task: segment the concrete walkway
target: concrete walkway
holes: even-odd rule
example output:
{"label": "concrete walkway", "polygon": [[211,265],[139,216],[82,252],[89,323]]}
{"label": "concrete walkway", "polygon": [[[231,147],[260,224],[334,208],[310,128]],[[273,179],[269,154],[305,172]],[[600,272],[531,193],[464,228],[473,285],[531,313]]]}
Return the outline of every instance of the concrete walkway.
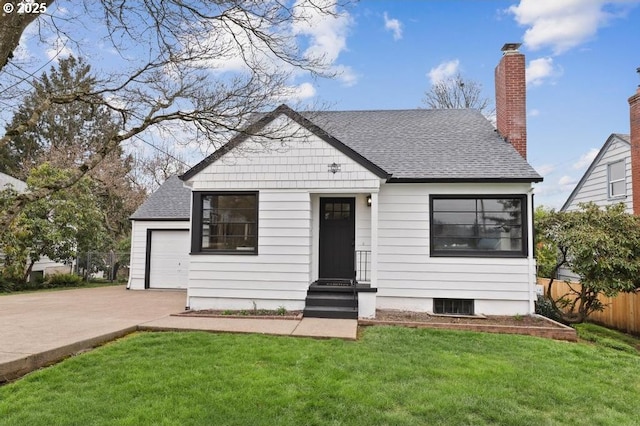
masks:
{"label": "concrete walkway", "polygon": [[138,330],[202,330],[216,332],[232,332],[351,339],[355,340],[357,331],[357,321],[308,318],[297,320],[211,318],[171,316],[184,310],[187,294],[183,291],[128,291],[122,286],[87,289],[81,289],[0,296],[0,382],[14,379],[36,369],[58,361],[68,356],[91,348]]}

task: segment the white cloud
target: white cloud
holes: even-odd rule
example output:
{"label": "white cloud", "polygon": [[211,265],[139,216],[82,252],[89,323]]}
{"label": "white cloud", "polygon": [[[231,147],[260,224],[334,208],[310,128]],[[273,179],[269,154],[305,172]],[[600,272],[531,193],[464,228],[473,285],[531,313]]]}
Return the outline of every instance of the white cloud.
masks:
{"label": "white cloud", "polygon": [[334,65],[333,70],[336,74],[336,78],[341,81],[344,86],[350,87],[356,84],[358,80],[358,76],[351,67],[343,65]]}
{"label": "white cloud", "polygon": [[316,88],[310,83],[306,82],[297,86],[293,86],[285,87],[281,93],[273,98],[280,102],[290,102],[294,103],[297,102],[314,97],[316,94]]}
{"label": "white cloud", "polygon": [[538,117],[540,115],[540,111],[537,109],[533,108],[528,111],[528,116],[531,117]]}
{"label": "white cloud", "polygon": [[553,172],[556,168],[554,165],[548,164],[544,164],[539,166],[534,167],[537,172],[544,177],[548,175]]}
{"label": "white cloud", "polygon": [[[249,19],[254,27],[267,34],[274,32],[281,34],[300,47],[305,46],[303,54],[306,58],[319,61],[332,71],[341,52],[346,51],[346,41],[352,18],[346,11],[339,11],[335,0],[322,0],[311,2],[311,0],[297,0],[293,6],[293,14],[298,18],[291,24],[287,24],[277,28],[268,25],[266,21],[257,17],[246,16],[240,12],[236,18],[241,21]],[[247,62],[269,69],[279,69],[299,73],[299,70],[279,59],[263,41],[229,19],[219,23],[215,31],[211,31],[206,39],[182,40],[183,45],[196,50],[201,46],[208,48],[215,47],[217,51],[216,57],[206,61],[206,65],[217,72],[240,72],[248,70]],[[318,8],[324,9],[327,13],[322,13]]]}
{"label": "white cloud", "polygon": [[48,58],[57,60],[63,58],[67,57],[73,54],[72,50],[67,45],[70,44],[69,40],[66,36],[62,35],[57,35],[59,36],[52,37],[48,39],[48,43],[49,47],[45,52]]}
{"label": "white cloud", "polygon": [[459,59],[448,61],[440,64],[436,67],[431,69],[427,74],[431,82],[431,84],[435,84],[439,82],[455,76],[458,71],[459,67]]}
{"label": "white cloud", "polygon": [[531,60],[526,68],[526,81],[527,85],[536,86],[542,85],[547,79],[560,76],[563,72],[561,67],[555,65],[552,57],[545,57]]}
{"label": "white cloud", "polygon": [[[336,2],[332,0],[310,1],[312,0],[297,0],[294,5],[295,13],[298,17],[304,18],[295,22],[292,29],[294,35],[302,36],[306,36],[310,38],[309,45],[305,52],[305,56],[313,58],[322,58],[326,61],[331,64],[335,63],[340,53],[346,49],[346,40],[349,29],[352,23],[351,16],[346,12],[337,10]],[[330,10],[333,14],[320,13],[316,6],[320,6]]]}
{"label": "white cloud", "polygon": [[385,29],[392,31],[394,40],[400,40],[402,37],[402,23],[397,19],[389,19],[387,12],[384,12],[383,16],[385,24]]}
{"label": "white cloud", "polygon": [[516,20],[520,25],[528,27],[524,35],[524,43],[529,49],[534,50],[549,47],[553,50],[555,54],[559,54],[584,43],[594,37],[598,29],[608,24],[613,18],[624,15],[626,10],[632,6],[637,0],[520,0],[519,4],[508,7],[507,12],[513,14]]}
{"label": "white cloud", "polygon": [[577,162],[572,165],[572,169],[579,170],[588,167],[593,161],[599,152],[599,150],[595,148],[591,148],[588,152],[585,153],[579,158]]}
{"label": "white cloud", "polygon": [[567,175],[561,177],[558,181],[558,185],[563,186],[572,186],[576,184],[578,180],[578,179],[575,178]]}

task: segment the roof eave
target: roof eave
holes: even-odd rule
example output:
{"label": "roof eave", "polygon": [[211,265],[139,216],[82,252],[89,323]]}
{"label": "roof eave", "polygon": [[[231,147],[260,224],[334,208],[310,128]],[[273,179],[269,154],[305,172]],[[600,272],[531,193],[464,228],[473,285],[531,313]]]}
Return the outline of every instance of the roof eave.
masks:
{"label": "roof eave", "polygon": [[542,177],[516,178],[488,178],[484,177],[472,178],[413,178],[391,177],[388,181],[388,183],[535,183],[544,181]]}

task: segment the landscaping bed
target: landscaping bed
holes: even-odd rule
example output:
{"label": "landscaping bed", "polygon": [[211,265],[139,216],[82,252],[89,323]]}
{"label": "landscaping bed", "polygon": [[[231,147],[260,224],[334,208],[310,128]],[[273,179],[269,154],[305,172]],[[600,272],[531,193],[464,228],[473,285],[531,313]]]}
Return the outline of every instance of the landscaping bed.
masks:
{"label": "landscaping bed", "polygon": [[497,316],[465,316],[435,315],[424,312],[418,312],[394,310],[376,310],[376,319],[360,319],[359,324],[364,326],[375,325],[394,325],[421,328],[437,328],[498,333],[519,334],[550,338],[558,340],[577,341],[577,335],[574,329],[539,315]]}
{"label": "landscaping bed", "polygon": [[273,310],[259,309],[253,309],[249,310],[194,310],[186,311],[182,313],[174,314],[171,316],[189,316],[202,317],[225,318],[249,318],[272,319],[298,320],[302,319],[302,311],[289,311],[282,309]]}

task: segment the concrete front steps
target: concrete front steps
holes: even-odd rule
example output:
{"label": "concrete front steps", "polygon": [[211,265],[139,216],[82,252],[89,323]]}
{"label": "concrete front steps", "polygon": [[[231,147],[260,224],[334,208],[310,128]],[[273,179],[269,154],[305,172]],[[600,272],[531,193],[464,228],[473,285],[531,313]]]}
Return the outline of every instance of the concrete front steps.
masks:
{"label": "concrete front steps", "polygon": [[303,317],[324,318],[349,319],[358,319],[358,302],[357,295],[354,291],[355,283],[344,280],[323,281],[316,281],[310,285],[305,302],[305,308],[303,312]]}

